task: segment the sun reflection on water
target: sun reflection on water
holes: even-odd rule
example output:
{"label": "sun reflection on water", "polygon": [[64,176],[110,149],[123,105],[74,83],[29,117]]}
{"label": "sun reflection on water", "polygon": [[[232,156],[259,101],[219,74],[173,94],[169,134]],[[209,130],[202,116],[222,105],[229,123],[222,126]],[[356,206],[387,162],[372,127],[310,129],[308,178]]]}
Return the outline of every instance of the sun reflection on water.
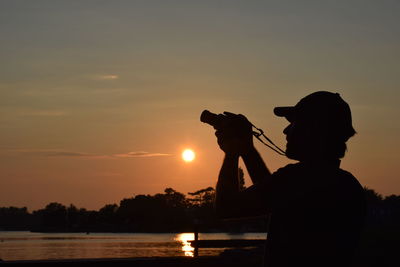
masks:
{"label": "sun reflection on water", "polygon": [[180,242],[182,245],[182,251],[183,251],[185,256],[192,257],[194,257],[194,247],[192,247],[188,241],[190,240],[194,240],[194,233],[180,233],[173,239],[176,241]]}

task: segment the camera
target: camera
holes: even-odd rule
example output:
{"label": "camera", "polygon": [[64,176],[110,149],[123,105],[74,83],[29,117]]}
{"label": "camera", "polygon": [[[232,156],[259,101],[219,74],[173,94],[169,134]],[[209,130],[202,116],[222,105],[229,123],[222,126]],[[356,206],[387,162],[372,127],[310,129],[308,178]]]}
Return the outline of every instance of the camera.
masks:
{"label": "camera", "polygon": [[[262,129],[258,128],[249,121],[246,117],[241,114],[236,114],[228,112],[224,112],[223,114],[215,114],[205,109],[201,114],[200,119],[201,122],[206,123],[214,127],[218,131],[222,130],[226,133],[237,136],[245,136],[249,133],[253,135],[262,143],[280,155],[285,156],[285,151],[280,148],[272,142],[272,140],[267,137]],[[265,138],[264,142],[261,137]]]}
{"label": "camera", "polygon": [[201,113],[200,120],[201,122],[206,123],[212,126],[217,130],[228,129],[239,131],[243,130],[246,128],[250,127],[251,130],[251,124],[244,116],[240,114],[236,114],[228,112],[224,112],[223,114],[215,114],[207,110],[205,110]]}
{"label": "camera", "polygon": [[222,114],[215,114],[207,110],[205,110],[201,113],[200,120],[201,122],[206,123],[212,126],[217,130],[222,128],[224,123],[223,121],[226,120],[226,116]]}

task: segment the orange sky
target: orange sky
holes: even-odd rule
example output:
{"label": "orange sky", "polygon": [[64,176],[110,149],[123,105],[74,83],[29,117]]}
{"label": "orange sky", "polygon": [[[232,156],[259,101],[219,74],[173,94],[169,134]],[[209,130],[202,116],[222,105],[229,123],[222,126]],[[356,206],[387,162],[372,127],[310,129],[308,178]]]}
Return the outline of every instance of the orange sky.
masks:
{"label": "orange sky", "polygon": [[[36,210],[53,201],[94,209],[136,194],[155,194],[169,187],[185,193],[214,185],[223,155],[217,148],[212,128],[199,122],[200,113],[204,108],[216,112],[230,111],[244,114],[282,147],[286,144],[282,131],[286,124],[284,120],[273,116],[272,111],[276,105],[292,105],[305,95],[318,90],[339,92],[352,108],[354,125],[358,133],[349,143],[349,150],[341,166],[353,173],[361,183],[385,195],[400,194],[400,184],[398,180],[399,116],[399,87],[400,3],[396,1],[368,1],[335,1],[329,4],[316,2],[282,1],[251,2],[241,1],[88,1],[82,3],[66,1],[9,1],[0,3],[0,56],[2,63],[0,67],[0,206],[25,206]],[[267,164],[272,171],[291,162],[258,145]],[[189,164],[182,162],[180,155],[182,150],[189,147],[196,151],[197,159]]]}

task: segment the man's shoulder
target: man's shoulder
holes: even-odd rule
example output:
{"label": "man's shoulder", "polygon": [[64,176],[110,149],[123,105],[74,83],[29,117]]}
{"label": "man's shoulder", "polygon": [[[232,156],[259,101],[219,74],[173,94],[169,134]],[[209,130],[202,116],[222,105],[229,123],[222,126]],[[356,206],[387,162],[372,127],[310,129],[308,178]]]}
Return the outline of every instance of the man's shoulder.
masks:
{"label": "man's shoulder", "polygon": [[293,174],[299,171],[302,167],[300,163],[295,163],[291,164],[287,164],[286,166],[282,167],[275,171],[272,175],[276,176],[287,175]]}
{"label": "man's shoulder", "polygon": [[305,173],[314,174],[332,173],[336,176],[339,176],[352,181],[357,181],[357,179],[348,171],[342,169],[337,166],[327,165],[326,166],[322,165],[315,164],[315,165],[306,164],[299,162],[297,163],[288,164],[285,166],[280,168],[272,174],[274,175],[293,174]]}
{"label": "man's shoulder", "polygon": [[346,187],[353,190],[361,190],[363,189],[361,185],[354,175],[348,171],[342,169],[337,166],[329,165],[331,166],[323,166],[304,164],[299,162],[297,163],[289,164],[279,169],[271,175],[277,180],[291,182],[303,183],[310,184],[308,183],[324,184],[329,185],[333,187]]}
{"label": "man's shoulder", "polygon": [[353,174],[348,171],[342,169],[338,169],[337,183],[338,182],[339,182],[347,185],[347,188],[352,189],[352,190],[363,191],[363,187],[362,186],[358,180]]}

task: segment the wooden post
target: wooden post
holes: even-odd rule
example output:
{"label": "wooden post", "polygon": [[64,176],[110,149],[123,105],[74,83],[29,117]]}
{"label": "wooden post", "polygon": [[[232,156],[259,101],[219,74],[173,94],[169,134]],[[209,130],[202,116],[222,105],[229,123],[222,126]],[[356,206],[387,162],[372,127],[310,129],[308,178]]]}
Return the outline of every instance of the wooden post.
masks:
{"label": "wooden post", "polygon": [[199,246],[198,243],[199,238],[197,237],[199,237],[198,226],[199,223],[197,219],[195,219],[194,222],[194,244],[195,242],[194,249],[194,257],[198,257]]}

